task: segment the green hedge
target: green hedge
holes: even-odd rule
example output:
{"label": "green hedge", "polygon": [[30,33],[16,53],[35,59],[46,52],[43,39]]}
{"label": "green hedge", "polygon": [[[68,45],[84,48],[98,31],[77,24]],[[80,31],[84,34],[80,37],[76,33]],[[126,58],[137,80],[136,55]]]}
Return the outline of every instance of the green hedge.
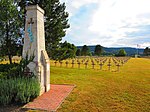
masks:
{"label": "green hedge", "polygon": [[12,68],[19,65],[19,64],[14,63],[12,64],[0,64],[0,72],[7,72]]}
{"label": "green hedge", "polygon": [[30,78],[24,77],[20,77],[18,78],[2,79],[0,79],[0,105],[6,105],[12,103],[27,103],[32,100],[38,96],[39,96],[40,90],[40,84],[37,78]]}
{"label": "green hedge", "polygon": [[13,77],[18,75],[18,70],[17,69],[19,65],[19,64],[14,63],[12,64],[0,64],[0,78],[6,78]]}

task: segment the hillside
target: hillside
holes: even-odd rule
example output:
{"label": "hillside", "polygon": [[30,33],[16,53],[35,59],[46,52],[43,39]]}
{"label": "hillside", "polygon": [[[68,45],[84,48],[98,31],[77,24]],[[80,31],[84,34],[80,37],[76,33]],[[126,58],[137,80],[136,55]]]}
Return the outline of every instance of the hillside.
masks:
{"label": "hillside", "polygon": [[[104,52],[109,54],[113,54],[117,53],[120,49],[124,49],[126,51],[127,55],[132,56],[130,55],[135,55],[137,52],[137,48],[125,47],[115,47],[117,48],[113,47],[103,47]],[[94,45],[92,46],[87,46],[89,47],[91,52],[94,52],[95,46]],[[138,49],[138,52],[141,56],[143,53],[144,49]],[[81,49],[82,47],[83,46],[78,46],[76,47]]]}

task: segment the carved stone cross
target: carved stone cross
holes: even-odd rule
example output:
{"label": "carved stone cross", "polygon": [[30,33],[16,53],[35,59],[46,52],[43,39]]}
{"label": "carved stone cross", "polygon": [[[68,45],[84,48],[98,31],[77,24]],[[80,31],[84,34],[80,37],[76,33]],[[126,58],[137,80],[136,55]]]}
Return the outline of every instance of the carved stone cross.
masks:
{"label": "carved stone cross", "polygon": [[34,18],[30,18],[30,21],[27,23],[31,25],[34,24],[33,19]]}

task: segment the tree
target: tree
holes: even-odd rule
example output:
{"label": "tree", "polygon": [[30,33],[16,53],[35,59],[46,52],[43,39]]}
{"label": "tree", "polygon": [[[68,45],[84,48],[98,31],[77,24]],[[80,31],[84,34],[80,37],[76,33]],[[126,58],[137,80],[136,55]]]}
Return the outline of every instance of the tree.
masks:
{"label": "tree", "polygon": [[81,50],[81,55],[84,56],[91,55],[89,47],[86,45],[84,45]]}
{"label": "tree", "polygon": [[16,55],[18,48],[17,50],[16,39],[18,38],[19,34],[18,35],[19,29],[19,25],[20,27],[21,23],[19,15],[20,12],[17,10],[17,6],[18,5],[14,4],[13,0],[0,0],[0,10],[1,8],[0,12],[1,16],[0,17],[0,39],[1,51],[0,51],[3,56],[9,55],[8,56],[10,63],[12,63],[12,56],[15,55]]}
{"label": "tree", "polygon": [[[27,0],[18,0],[18,3],[21,8],[25,15],[25,7],[28,3],[28,5],[33,5],[37,4],[42,8],[44,9],[45,13],[45,34],[46,44],[46,48],[48,53],[51,58],[56,57],[53,55],[55,55],[57,50],[60,49],[60,42],[62,39],[66,34],[66,29],[70,27],[68,23],[68,18],[69,14],[66,12],[65,11],[66,7],[64,2],[62,5],[59,1],[60,0]],[[24,14],[23,17],[25,17]]]}
{"label": "tree", "polygon": [[115,56],[126,56],[127,53],[126,52],[124,49],[120,49],[117,55]]}
{"label": "tree", "polygon": [[101,45],[96,45],[95,48],[94,54],[98,56],[100,56],[102,53],[103,49]]}
{"label": "tree", "polygon": [[56,49],[56,51],[53,56],[52,58],[56,60],[60,60],[58,61],[63,60],[69,58],[74,58],[76,55],[76,51],[77,49],[74,44],[71,44],[66,41],[65,42],[60,44],[60,47]]}
{"label": "tree", "polygon": [[77,49],[76,54],[76,56],[81,56],[81,49]]}
{"label": "tree", "polygon": [[143,52],[144,55],[146,56],[150,55],[150,48],[146,47]]}

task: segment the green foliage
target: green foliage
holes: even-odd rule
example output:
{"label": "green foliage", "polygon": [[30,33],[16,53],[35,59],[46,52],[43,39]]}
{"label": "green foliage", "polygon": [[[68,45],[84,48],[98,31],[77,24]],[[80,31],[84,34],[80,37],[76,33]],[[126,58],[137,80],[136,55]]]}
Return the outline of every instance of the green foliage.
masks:
{"label": "green foliage", "polygon": [[68,19],[67,19],[69,15],[67,12],[65,12],[66,7],[64,3],[62,4],[60,4],[59,0],[51,0],[51,2],[48,0],[46,0],[45,8],[43,7],[46,13],[46,15],[47,19],[45,24],[46,40],[46,45],[47,45],[46,47],[51,58],[54,54],[55,56],[55,49],[57,49],[59,44],[59,43],[66,34],[66,29],[70,27],[70,25],[68,23]]}
{"label": "green foliage", "polygon": [[100,56],[102,54],[103,50],[102,46],[100,45],[96,45],[94,53],[95,55]]}
{"label": "green foliage", "polygon": [[76,56],[81,56],[81,49],[77,49],[76,54]]}
{"label": "green foliage", "polygon": [[89,47],[86,45],[84,45],[81,50],[81,55],[83,56],[87,56],[91,55]]}
{"label": "green foliage", "polygon": [[146,56],[149,56],[150,54],[150,48],[146,47],[144,50],[143,54]]}
{"label": "green foliage", "polygon": [[12,76],[8,73],[12,73],[12,69],[17,68],[15,67],[19,65],[14,63],[12,64],[0,64],[0,79],[3,78],[7,78],[9,75],[9,77]]}
{"label": "green foliage", "polygon": [[[14,70],[14,72],[11,72],[14,73],[14,77],[16,73],[15,72],[16,71],[18,74],[16,75],[20,76],[24,76],[28,75],[24,73],[26,69],[28,64],[33,61],[33,60],[35,56],[34,55],[29,57],[28,59],[28,55],[26,55],[26,57],[21,59],[21,60],[19,64],[16,68],[16,70]],[[34,75],[33,73],[30,77],[34,76]],[[13,76],[13,75],[12,74],[12,76]]]}
{"label": "green foliage", "polygon": [[100,55],[107,56],[115,56],[115,54],[110,52],[105,52],[105,51]]}
{"label": "green foliage", "polygon": [[54,54],[56,54],[52,56],[52,59],[57,60],[63,60],[69,58],[74,58],[76,55],[76,47],[72,44],[71,44],[66,41],[65,42],[60,44],[60,47],[56,50]]}
{"label": "green foliage", "polygon": [[126,52],[124,49],[120,49],[117,55],[115,56],[126,56],[127,53]]}
{"label": "green foliage", "polygon": [[19,103],[27,103],[32,100],[39,95],[40,91],[40,86],[39,82],[37,78],[31,78],[23,77],[19,77],[21,78],[16,78],[4,79],[0,79],[0,105],[5,105],[16,102]]}
{"label": "green foliage", "polygon": [[18,50],[16,43],[15,45],[15,41],[19,35],[18,36],[19,29],[21,25],[21,23],[19,15],[20,12],[17,10],[17,6],[15,5],[13,0],[0,0],[0,10],[1,8],[0,12],[1,16],[0,17],[0,50],[1,48],[0,53],[1,55],[6,56],[6,54],[9,58],[10,63],[12,63],[12,56],[16,55],[16,54],[19,49]]}
{"label": "green foliage", "polygon": [[[60,0],[28,0],[28,5],[34,5],[38,4],[43,10],[44,8],[45,14],[45,20],[46,18],[45,25],[45,34],[46,44],[46,48],[48,53],[51,58],[55,57],[59,48],[60,51],[60,42],[65,35],[66,33],[66,29],[70,27],[68,23],[68,18],[69,14],[65,11],[66,7],[64,3],[61,4],[59,1]],[[26,12],[25,8],[26,2],[26,0],[17,0],[19,5],[23,11],[24,16]],[[63,49],[59,52],[64,51],[64,48],[61,48]],[[24,21],[25,23],[25,18]]]}
{"label": "green foliage", "polygon": [[12,68],[18,65],[19,64],[14,63],[12,64],[0,64],[0,72],[7,72]]}

